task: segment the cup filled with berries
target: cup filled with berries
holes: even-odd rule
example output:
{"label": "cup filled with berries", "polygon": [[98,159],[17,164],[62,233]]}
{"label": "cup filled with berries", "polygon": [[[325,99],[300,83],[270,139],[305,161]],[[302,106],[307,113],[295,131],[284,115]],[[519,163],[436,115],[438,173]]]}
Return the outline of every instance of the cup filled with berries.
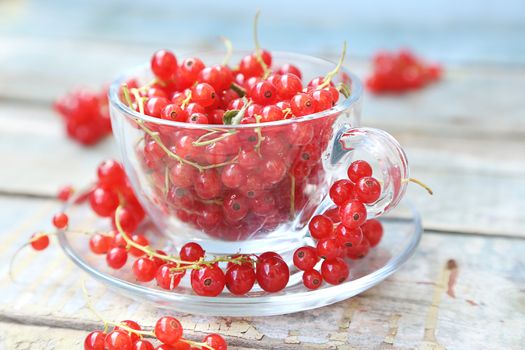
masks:
{"label": "cup filled with berries", "polygon": [[[381,130],[360,127],[360,113],[363,87],[359,79],[343,67],[346,44],[338,63],[314,57],[284,52],[270,52],[256,47],[256,51],[224,54],[204,53],[183,58],[166,49],[154,53],[149,64],[138,68],[115,81],[110,88],[109,103],[113,129],[127,174],[139,200],[155,224],[177,242],[195,241],[215,254],[233,254],[237,252],[291,251],[300,245],[307,232],[310,219],[333,204],[328,192],[337,192],[335,205],[350,204],[344,213],[358,225],[395,207],[405,193],[409,170],[403,150],[393,137]],[[347,172],[351,177],[333,187],[334,182],[345,177]]]}

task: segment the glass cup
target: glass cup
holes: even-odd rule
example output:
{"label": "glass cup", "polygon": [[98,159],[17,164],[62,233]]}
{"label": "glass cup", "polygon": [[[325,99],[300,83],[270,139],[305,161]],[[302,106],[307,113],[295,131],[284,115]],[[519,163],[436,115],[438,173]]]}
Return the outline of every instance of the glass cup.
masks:
{"label": "glass cup", "polygon": [[[379,200],[367,206],[368,218],[376,217],[395,207],[404,195],[409,171],[404,151],[393,137],[381,130],[359,127],[363,88],[359,79],[344,68],[332,79],[334,84],[345,83],[352,93],[347,97],[341,95],[337,104],[328,110],[298,118],[255,124],[221,125],[203,125],[175,122],[147,116],[136,112],[127,106],[122,97],[121,84],[134,77],[142,85],[153,79],[149,67],[141,67],[113,82],[109,91],[112,126],[127,174],[138,198],[154,223],[178,245],[191,241],[199,242],[210,254],[258,253],[266,251],[288,252],[302,244],[307,234],[307,225],[312,216],[322,212],[332,205],[328,194],[330,185],[338,179],[345,178],[348,165],[355,160],[366,160],[372,165],[374,177],[380,181],[382,190]],[[292,62],[303,71],[303,82],[324,75],[335,67],[334,63],[323,59],[291,53],[272,52],[274,66]],[[223,55],[204,53],[198,55],[208,64],[219,63]]]}

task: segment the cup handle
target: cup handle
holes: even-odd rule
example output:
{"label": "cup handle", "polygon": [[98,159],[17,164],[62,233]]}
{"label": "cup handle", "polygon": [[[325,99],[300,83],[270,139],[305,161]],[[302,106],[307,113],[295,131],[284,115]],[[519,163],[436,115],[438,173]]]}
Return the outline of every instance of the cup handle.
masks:
{"label": "cup handle", "polygon": [[346,125],[337,130],[329,160],[330,165],[336,178],[331,178],[332,182],[342,178],[347,178],[347,168],[354,160],[365,160],[373,167],[373,175],[381,184],[381,197],[374,203],[367,205],[368,218],[377,217],[395,208],[403,197],[406,191],[409,174],[408,162],[404,151],[398,141],[391,135],[383,130],[371,128],[357,128]]}

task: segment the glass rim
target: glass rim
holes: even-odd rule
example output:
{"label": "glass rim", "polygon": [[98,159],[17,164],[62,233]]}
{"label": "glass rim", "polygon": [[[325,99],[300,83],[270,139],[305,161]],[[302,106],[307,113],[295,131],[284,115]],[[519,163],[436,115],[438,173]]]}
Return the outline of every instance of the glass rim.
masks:
{"label": "glass rim", "polygon": [[[351,95],[337,102],[338,103],[329,109],[292,119],[286,119],[275,121],[262,123],[244,124],[229,125],[221,124],[193,124],[168,120],[142,114],[129,108],[120,98],[120,88],[122,83],[144,71],[150,65],[144,64],[129,70],[122,74],[110,84],[108,94],[110,105],[115,106],[121,112],[128,117],[150,123],[164,126],[168,126],[191,129],[209,129],[210,126],[223,129],[247,129],[259,127],[263,127],[282,126],[297,123],[305,122],[319,119],[343,112],[359,101],[363,93],[363,86],[361,81],[358,77],[343,66],[341,68],[339,74],[342,72],[350,77],[351,84]],[[311,60],[313,59],[323,63],[333,65],[334,69],[337,64],[332,61],[327,59],[309,55],[291,52],[281,51],[272,51],[278,55],[285,55],[294,56],[298,58]],[[202,51],[198,53],[212,53],[215,51]],[[241,53],[245,51],[236,51]]]}

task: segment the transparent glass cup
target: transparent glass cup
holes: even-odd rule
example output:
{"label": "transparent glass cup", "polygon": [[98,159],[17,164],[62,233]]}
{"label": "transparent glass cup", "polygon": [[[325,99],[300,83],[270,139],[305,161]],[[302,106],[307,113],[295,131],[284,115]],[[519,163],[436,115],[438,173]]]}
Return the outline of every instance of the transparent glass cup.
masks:
{"label": "transparent glass cup", "polygon": [[[127,174],[137,195],[153,222],[179,246],[190,240],[200,243],[208,252],[213,254],[258,253],[265,251],[288,252],[302,244],[307,234],[307,225],[312,216],[325,210],[332,205],[328,195],[330,185],[337,179],[345,178],[348,165],[355,160],[366,160],[372,165],[374,177],[380,181],[382,188],[380,199],[367,207],[369,218],[378,216],[394,208],[404,195],[409,171],[405,154],[396,140],[383,130],[359,127],[363,88],[359,78],[342,68],[332,81],[336,85],[343,82],[350,87],[351,93],[348,97],[341,95],[337,104],[328,110],[302,117],[266,123],[230,125],[202,125],[174,122],[140,114],[128,107],[121,96],[121,84],[133,77],[143,85],[153,78],[148,67],[141,67],[113,82],[109,91],[112,126]],[[290,62],[302,69],[304,82],[327,73],[336,67],[333,62],[309,56],[272,51],[274,67]],[[220,63],[222,55],[211,53],[198,54],[206,64]],[[233,57],[234,61],[243,56]]]}

